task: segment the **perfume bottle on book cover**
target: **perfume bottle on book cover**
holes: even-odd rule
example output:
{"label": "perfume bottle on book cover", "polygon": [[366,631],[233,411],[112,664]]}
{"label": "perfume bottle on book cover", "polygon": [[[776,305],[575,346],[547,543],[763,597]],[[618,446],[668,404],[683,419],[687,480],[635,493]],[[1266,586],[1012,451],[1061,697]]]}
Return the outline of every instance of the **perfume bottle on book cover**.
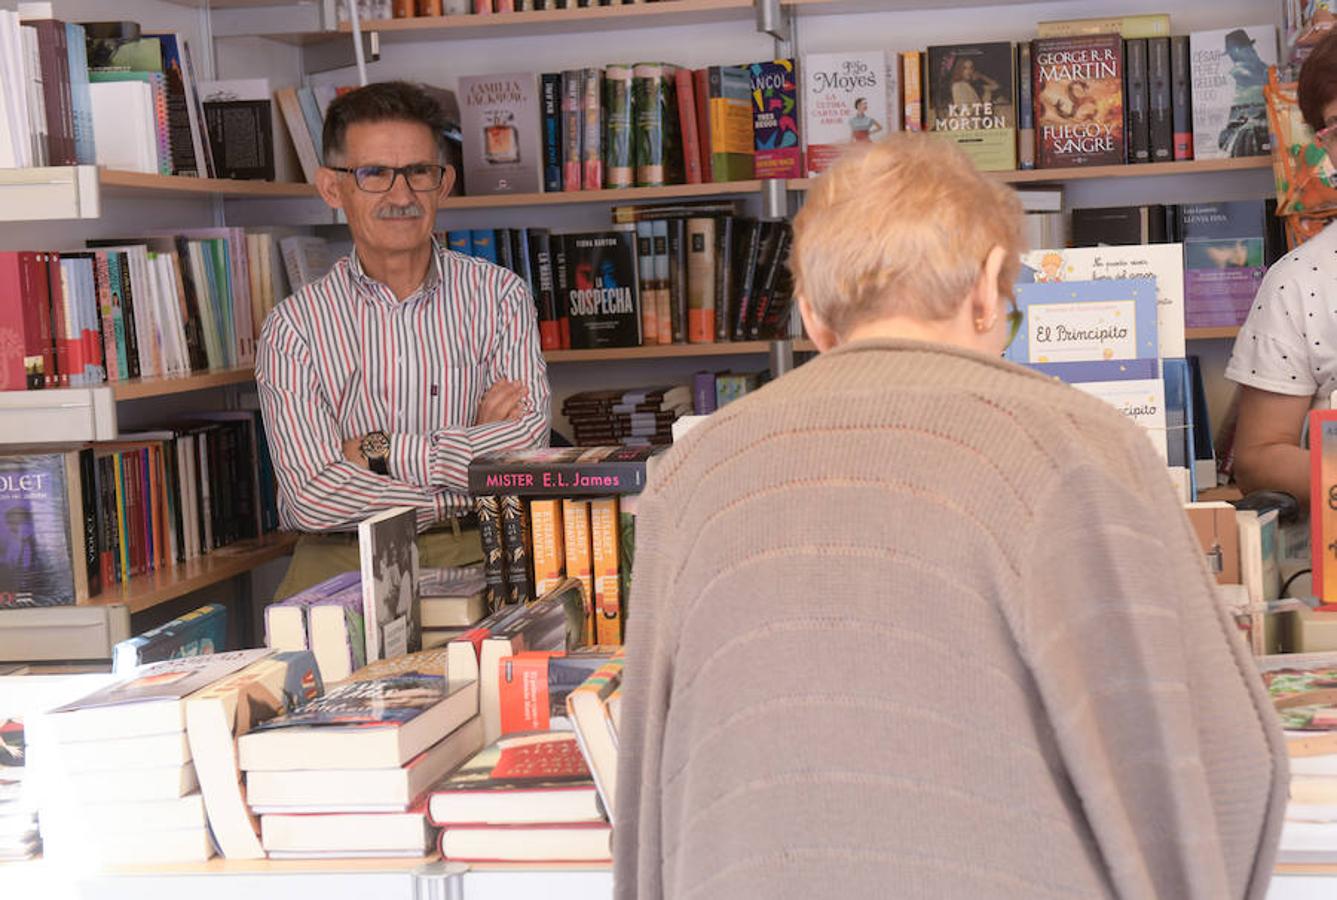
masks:
{"label": "perfume bottle on book cover", "polygon": [[541,191],[543,181],[540,133],[541,118],[536,75],[529,73],[504,73],[495,75],[461,77],[459,81],[459,96],[463,145],[465,187],[469,194],[527,193]]}

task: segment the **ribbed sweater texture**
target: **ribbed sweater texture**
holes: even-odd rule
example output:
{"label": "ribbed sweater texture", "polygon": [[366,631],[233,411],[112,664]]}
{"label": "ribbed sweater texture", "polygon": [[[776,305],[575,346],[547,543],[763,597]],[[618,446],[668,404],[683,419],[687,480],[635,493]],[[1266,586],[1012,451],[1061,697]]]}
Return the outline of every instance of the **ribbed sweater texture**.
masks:
{"label": "ribbed sweater texture", "polygon": [[1102,897],[1208,900],[1264,896],[1274,860],[1288,780],[1281,734],[1246,648],[1216,597],[1205,562],[1164,469],[1146,437],[1110,405],[1017,366],[953,347],[880,339],[839,347],[721,411],[671,448],[641,499],[628,632],[614,844],[618,898],[1007,898]]}

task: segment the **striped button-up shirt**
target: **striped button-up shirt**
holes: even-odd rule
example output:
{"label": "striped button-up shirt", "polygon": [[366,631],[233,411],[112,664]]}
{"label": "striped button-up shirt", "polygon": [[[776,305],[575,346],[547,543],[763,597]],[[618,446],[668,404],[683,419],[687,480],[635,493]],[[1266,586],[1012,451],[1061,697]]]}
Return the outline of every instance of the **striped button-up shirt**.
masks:
{"label": "striped button-up shirt", "polygon": [[[550,394],[531,295],[522,280],[504,268],[433,245],[434,261],[420,290],[404,300],[363,272],[355,252],[340,260],[327,276],[302,288],[277,306],[264,323],[257,353],[256,378],[277,481],[280,522],[287,529],[310,531],[347,530],[373,512],[396,506],[417,506],[419,529],[472,508],[466,485],[469,461],[483,452],[545,446],[550,432]],[[522,380],[529,389],[522,417],[476,426],[477,409],[486,390],[500,380]],[[378,475],[344,459],[342,441],[381,430],[390,436],[389,477]]]}

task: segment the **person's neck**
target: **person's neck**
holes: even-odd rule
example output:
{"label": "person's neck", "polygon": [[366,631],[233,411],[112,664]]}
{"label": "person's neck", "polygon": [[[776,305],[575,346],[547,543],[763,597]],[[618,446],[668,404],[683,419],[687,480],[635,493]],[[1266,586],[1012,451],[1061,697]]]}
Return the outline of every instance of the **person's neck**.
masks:
{"label": "person's neck", "polygon": [[896,317],[863,323],[850,330],[839,343],[846,344],[859,340],[876,339],[898,339],[957,345],[974,348],[974,331],[968,327],[963,334],[961,324],[955,319],[928,321],[904,317]]}
{"label": "person's neck", "polygon": [[365,274],[390,288],[397,299],[403,300],[415,293],[426,279],[432,260],[432,245],[430,241],[412,250],[383,252],[358,247],[358,261]]}

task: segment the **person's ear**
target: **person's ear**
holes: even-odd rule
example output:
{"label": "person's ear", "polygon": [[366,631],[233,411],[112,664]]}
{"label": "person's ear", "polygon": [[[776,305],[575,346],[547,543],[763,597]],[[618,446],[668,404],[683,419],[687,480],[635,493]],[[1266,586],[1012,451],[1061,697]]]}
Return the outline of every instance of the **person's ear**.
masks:
{"label": "person's ear", "polygon": [[438,203],[445,200],[450,194],[455,182],[457,175],[453,166],[446,164],[444,167],[443,179],[438,192]]}
{"label": "person's ear", "polygon": [[340,173],[321,165],[316,171],[316,187],[322,199],[333,209],[343,209],[344,205],[339,182]]}
{"label": "person's ear", "polygon": [[805,296],[800,295],[797,299],[800,313],[806,333],[816,346],[819,352],[825,352],[833,348],[838,342],[838,336],[814,311]]}
{"label": "person's ear", "polygon": [[975,323],[986,322],[990,327],[999,315],[1000,292],[999,287],[999,278],[1006,256],[1006,250],[1000,245],[995,245],[986,256],[970,295],[970,310],[971,318]]}

